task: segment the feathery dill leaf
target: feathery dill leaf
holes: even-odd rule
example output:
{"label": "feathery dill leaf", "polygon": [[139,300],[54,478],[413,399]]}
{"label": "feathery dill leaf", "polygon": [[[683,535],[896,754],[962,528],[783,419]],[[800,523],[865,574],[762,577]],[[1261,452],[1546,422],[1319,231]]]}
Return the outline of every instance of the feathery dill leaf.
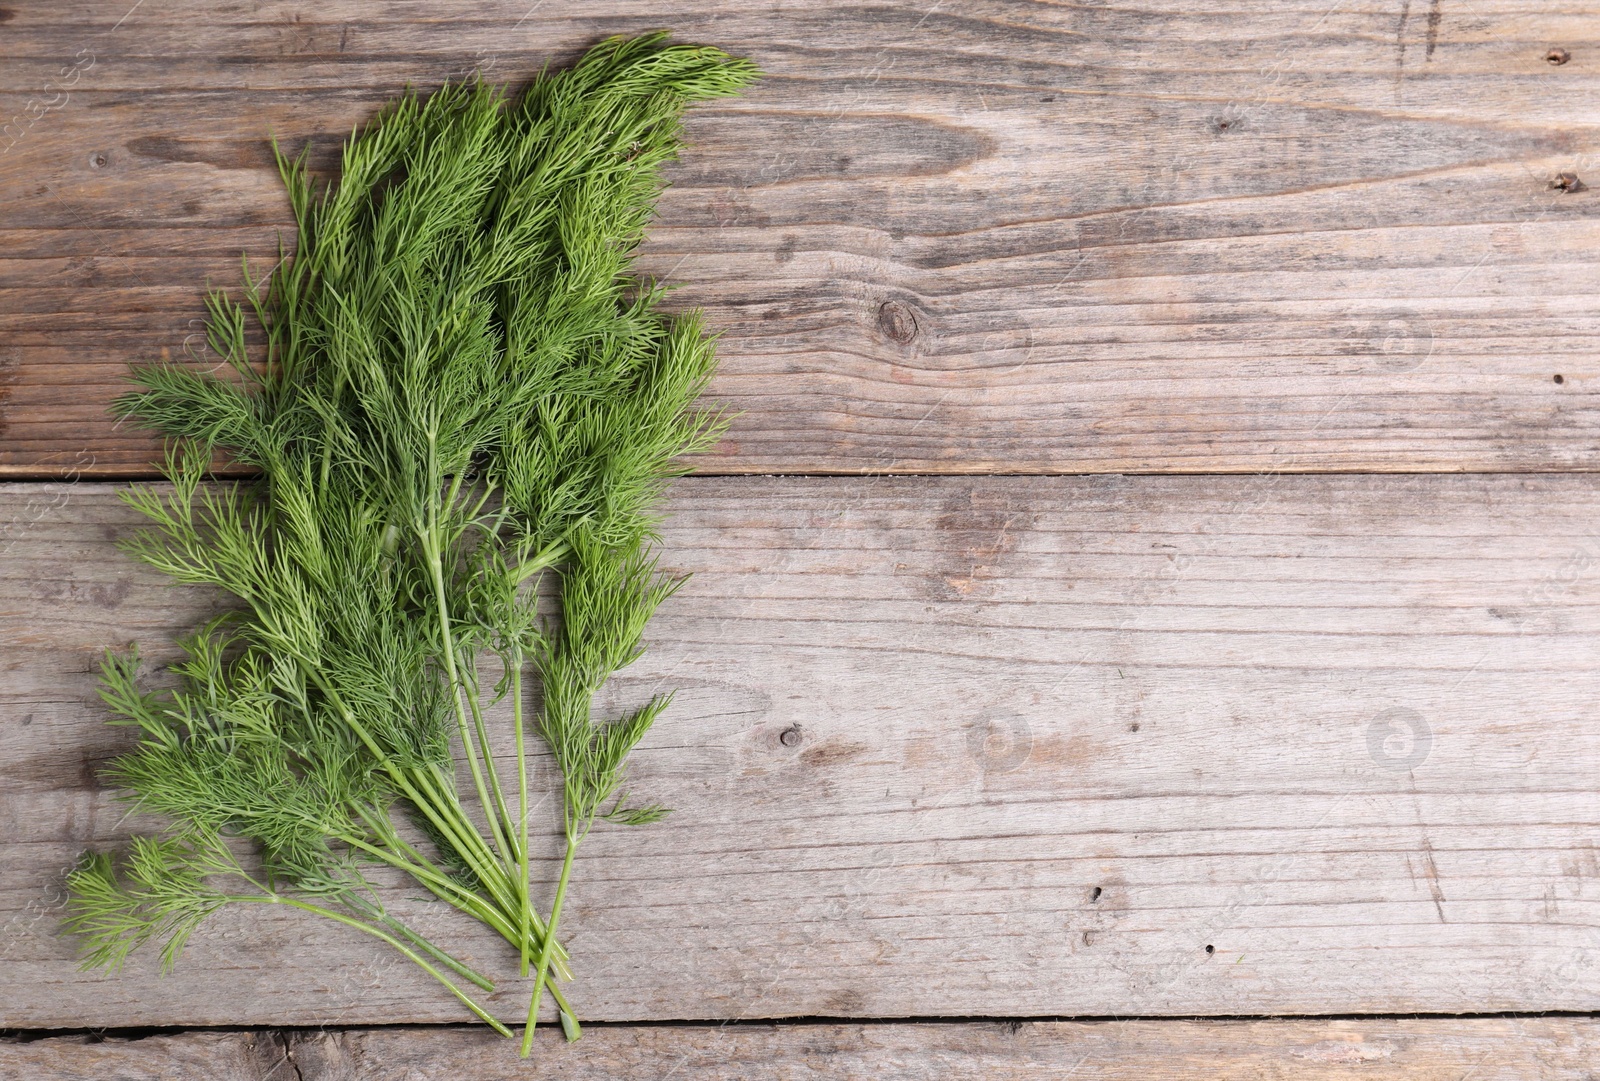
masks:
{"label": "feathery dill leaf", "polygon": [[[182,584],[216,587],[232,606],[184,640],[172,690],[141,690],[136,653],[106,657],[102,695],[118,721],[138,728],[140,742],[109,771],[131,801],[172,821],[163,838],[138,838],[123,865],[91,854],[72,875],[72,928],[87,937],[86,963],[115,966],[138,944],[160,940],[169,966],[196,925],[225,903],[278,903],[320,914],[384,940],[440,979],[477,1015],[506,1032],[433,964],[487,987],[488,982],[382,911],[370,876],[386,865],[501,934],[535,975],[526,1038],[548,985],[570,1039],[580,1030],[555,981],[572,977],[556,931],[577,845],[598,819],[641,825],[666,813],[659,806],[623,807],[624,760],[670,701],[669,694],[620,719],[595,720],[592,696],[638,653],[646,620],[675,587],[650,554],[663,486],[720,434],[721,418],[695,408],[716,361],[698,316],[662,313],[662,288],[629,275],[690,103],[738,93],[756,77],[754,66],[711,48],[669,45],[661,33],[597,44],[571,69],[540,77],[515,98],[476,79],[402,97],[345,144],[338,182],[318,183],[301,156],[274,151],[297,223],[297,246],[260,282],[243,265],[243,303],[212,293],[206,341],[233,369],[228,378],[173,364],[140,368],[116,412],[169,436],[168,489],[134,486],[123,497],[151,523],[124,547]],[[562,777],[564,861],[547,922],[531,897],[527,728],[549,744]],[[502,778],[485,710],[509,698],[516,783]],[[205,483],[216,455],[254,467],[258,479],[227,486]],[[549,574],[560,587],[559,619],[539,611],[538,583]],[[525,716],[524,675],[543,690],[538,716]],[[265,354],[250,356],[248,320],[265,331]],[[486,689],[479,668],[493,655],[504,674]]]}

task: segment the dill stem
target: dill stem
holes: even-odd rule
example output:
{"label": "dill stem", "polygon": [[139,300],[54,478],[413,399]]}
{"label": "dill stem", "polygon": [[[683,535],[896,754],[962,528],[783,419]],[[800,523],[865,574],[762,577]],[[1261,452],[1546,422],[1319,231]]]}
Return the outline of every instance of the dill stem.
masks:
{"label": "dill stem", "polygon": [[531,558],[515,568],[515,581],[519,585],[533,575],[549,569],[566,558],[568,551],[565,541],[558,540],[552,542]]}
{"label": "dill stem", "polygon": [[519,805],[520,829],[519,845],[520,859],[519,880],[522,904],[521,914],[523,925],[520,941],[520,975],[527,976],[530,964],[530,922],[533,915],[530,880],[528,819],[529,815],[529,796],[523,725],[523,718],[520,651],[514,651],[508,659],[512,664],[512,686],[514,738],[520,801]]}
{"label": "dill stem", "polygon": [[574,860],[576,843],[569,833],[566,838],[564,858],[553,901],[545,939],[538,962],[520,1053],[521,1057],[527,1058],[531,1052],[538,1011],[543,995],[551,954],[551,947],[554,942],[563,902]]}
{"label": "dill stem", "polygon": [[[308,677],[313,679],[338,709],[346,722],[366,745],[401,791],[456,847],[457,851],[472,867],[475,874],[479,873],[481,856],[488,856],[491,866],[498,867],[481,836],[460,811],[458,802],[442,799],[424,772],[417,770],[414,774],[416,781],[426,789],[426,797],[404,770],[386,755],[373,737],[332,689],[308,671]],[[461,826],[457,830],[445,815],[449,811],[453,811]],[[491,880],[479,874],[480,880],[487,882]]]}
{"label": "dill stem", "polygon": [[[523,956],[531,956],[531,950],[542,945],[547,930],[531,906],[519,909],[515,922],[506,911],[503,900],[486,898],[451,878],[380,820],[357,807],[357,812],[390,848],[384,849],[348,835],[337,834],[338,839],[411,875],[442,900],[486,923],[508,942],[516,945]],[[572,973],[565,963],[567,956],[563,947],[557,941],[553,962],[560,977],[570,979]]]}
{"label": "dill stem", "polygon": [[487,992],[493,992],[495,986],[492,981],[442,949],[420,933],[384,911],[381,907],[364,901],[357,897],[351,897],[344,900],[346,905],[366,914],[368,919],[405,938],[426,953]]}
{"label": "dill stem", "polygon": [[454,643],[443,576],[442,558],[439,547],[439,530],[436,507],[430,504],[428,530],[422,539],[434,587],[442,644],[442,651],[463,748],[476,789],[503,860],[510,866],[514,866],[513,856],[495,813],[468,727],[467,715],[462,700],[463,688],[456,662]]}
{"label": "dill stem", "polygon": [[[440,887],[426,877],[418,876],[423,885],[443,899],[489,923],[509,943],[525,953],[535,941],[542,949],[551,948],[551,931],[532,909],[531,901],[525,901],[499,863],[487,854],[481,837],[469,823],[462,820],[460,826],[453,828],[437,813],[442,809],[459,812],[454,805],[444,804],[442,808],[416,796],[414,801],[455,845],[472,872],[491,894],[492,898],[482,898],[439,873]],[[558,966],[570,979],[570,972],[565,963],[565,950],[554,944],[558,959]],[[461,831],[478,843],[479,851],[475,858],[471,848],[460,839]],[[481,903],[467,907],[454,901],[451,896],[473,899]],[[501,917],[492,923],[487,915],[492,912]],[[399,867],[405,863],[381,857]],[[426,783],[426,775],[419,775],[419,780]],[[405,844],[395,833],[393,839]],[[447,897],[440,888],[453,895]],[[415,849],[405,845],[414,854]]]}
{"label": "dill stem", "polygon": [[[468,898],[487,904],[479,895],[452,880],[413,849],[409,849],[409,855],[403,856],[387,849],[370,844],[358,838],[343,834],[330,834],[337,839],[375,858],[409,874],[442,898],[441,890],[457,894],[464,900]],[[486,911],[499,911],[489,907]]]}
{"label": "dill stem", "polygon": [[508,900],[494,888],[498,883],[502,887],[510,885],[504,868],[475,827],[466,817],[458,802],[444,798],[436,784],[438,779],[419,769],[415,774],[419,785],[433,802],[423,804],[423,809],[441,830],[485,887],[496,893],[497,903],[505,904]]}
{"label": "dill stem", "polygon": [[455,995],[471,1012],[504,1036],[511,1038],[513,1033],[436,968],[403,941],[383,929],[327,908],[269,892],[261,896],[239,895],[228,895],[226,900],[247,902],[281,904],[324,916],[370,935],[388,943],[432,976]]}
{"label": "dill stem", "polygon": [[494,983],[449,954],[416,931],[390,916],[379,916],[379,922],[412,943],[418,948],[476,985],[486,992],[493,992],[495,987]]}
{"label": "dill stem", "polygon": [[[457,801],[445,799],[425,772],[415,771],[416,785],[412,784],[406,773],[389,758],[336,692],[302,661],[303,670],[336,707],[348,725],[355,731],[407,797],[452,843],[475,875],[495,896],[492,903],[500,913],[515,907],[517,927],[513,931],[509,919],[495,929],[509,942],[515,941],[521,956],[527,957],[532,938],[539,937],[541,952],[550,949],[553,929],[541,926],[528,892],[527,845],[523,844],[521,888],[506,898],[504,887],[510,884],[500,864],[489,851],[480,833],[465,817]],[[484,919],[483,909],[468,909],[457,903],[458,908]],[[346,842],[378,854],[372,847],[345,837]],[[427,864],[450,889],[457,885]],[[391,828],[384,833],[386,838],[405,843]],[[443,896],[425,877],[417,876],[433,893]],[[552,994],[565,1011],[567,1006],[552,984]],[[408,872],[422,871],[422,866],[405,866]],[[420,860],[422,856],[407,844],[406,849]],[[524,794],[524,836],[526,828],[526,799]],[[524,761],[519,752],[519,767],[525,771]],[[463,895],[476,897],[470,891],[462,890]],[[392,864],[396,861],[380,856]]]}
{"label": "dill stem", "polygon": [[[498,894],[494,886],[504,881],[502,867],[489,851],[482,837],[461,812],[458,802],[443,798],[426,773],[419,770],[414,773],[417,784],[413,784],[406,772],[385,755],[371,735],[334,691],[308,672],[338,709],[345,720],[369,748],[401,790],[452,844],[485,887]],[[501,894],[496,897],[495,905],[508,905],[508,899]]]}
{"label": "dill stem", "polygon": [[485,814],[491,817],[498,813],[503,825],[503,831],[509,842],[509,857],[514,866],[520,866],[524,861],[524,855],[519,846],[516,831],[501,786],[479,701],[479,682],[477,678],[476,664],[473,660],[470,683],[464,676],[463,682],[472,716],[474,729],[480,745],[494,803],[484,807]]}
{"label": "dill stem", "polygon": [[[509,943],[516,943],[524,954],[535,946],[543,948],[544,936],[539,927],[514,926],[504,911],[479,896],[446,879],[448,887],[432,880],[419,878],[423,885],[443,901],[479,920],[498,933]],[[566,952],[558,940],[554,945],[551,966],[552,975],[557,978],[572,979],[572,971],[566,963]],[[553,977],[549,983],[550,993],[560,1009],[571,1017],[572,1010]]]}
{"label": "dill stem", "polygon": [[[486,885],[490,885],[498,875],[500,869],[478,831],[465,818],[457,801],[443,799],[423,771],[415,771],[415,779],[426,791],[426,795],[411,780],[405,771],[391,760],[336,692],[305,665],[306,673],[338,709],[346,722],[358,735],[407,797],[455,846],[457,851]],[[488,859],[489,868],[484,868],[482,861]]]}
{"label": "dill stem", "polygon": [[[344,904],[361,912],[372,922],[383,926],[400,935],[462,976],[486,991],[494,991],[493,982],[446,952],[419,933],[383,910],[381,906],[353,894],[342,899]],[[281,898],[280,902],[317,911],[341,922],[356,926],[350,919],[335,911],[290,900],[249,874],[225,844],[215,841],[209,848],[228,866],[228,870],[256,888],[262,897]],[[382,858],[383,853],[354,838],[333,834],[340,839],[370,851]],[[251,900],[247,895],[229,895],[232,900]]]}

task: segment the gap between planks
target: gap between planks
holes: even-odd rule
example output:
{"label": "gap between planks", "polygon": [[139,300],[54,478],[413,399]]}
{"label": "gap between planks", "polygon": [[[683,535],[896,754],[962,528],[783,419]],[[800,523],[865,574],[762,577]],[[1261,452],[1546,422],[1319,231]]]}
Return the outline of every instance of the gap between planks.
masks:
{"label": "gap between planks", "polygon": [[[563,1045],[554,1032],[542,1034],[532,1066],[571,1081],[640,1077],[686,1081],[796,1081],[824,1076],[841,1081],[921,1081],[932,1076],[957,1081],[1010,1081],[1042,1077],[1140,1081],[1254,1081],[1285,1076],[1301,1081],[1527,1081],[1587,1081],[1600,1048],[1600,1027],[1593,1018],[1415,1018],[1354,1020],[891,1023],[593,1026],[576,1045]],[[401,1076],[417,1081],[470,1077],[484,1081],[527,1077],[530,1064],[516,1059],[508,1042],[479,1030],[452,1027],[198,1032],[152,1035],[137,1039],[61,1037],[30,1041],[0,1040],[0,1072],[47,1081],[97,1081],[110,1075],[125,1081],[378,1081]]]}

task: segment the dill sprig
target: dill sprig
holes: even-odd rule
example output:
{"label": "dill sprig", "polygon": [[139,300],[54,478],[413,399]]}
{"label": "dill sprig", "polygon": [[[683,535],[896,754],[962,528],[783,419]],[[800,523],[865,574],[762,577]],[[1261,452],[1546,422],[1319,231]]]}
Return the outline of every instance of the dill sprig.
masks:
{"label": "dill sprig", "polygon": [[[547,985],[571,1039],[579,1027],[555,981],[572,975],[556,932],[577,846],[599,817],[631,825],[655,820],[662,809],[621,807],[625,759],[668,702],[664,696],[619,719],[596,719],[591,701],[612,673],[637,657],[645,621],[674,588],[651,555],[658,501],[686,455],[711,445],[722,423],[694,406],[714,367],[714,349],[696,316],[661,313],[662,288],[628,274],[691,102],[738,93],[757,73],[748,62],[653,35],[602,42],[568,70],[540,77],[516,99],[477,80],[403,97],[345,145],[338,183],[317,184],[305,163],[275,150],[297,222],[298,243],[259,284],[244,265],[244,303],[209,295],[208,343],[238,374],[227,378],[175,365],[142,368],[116,410],[169,436],[168,490],[134,486],[123,498],[153,523],[124,546],[178,582],[220,588],[236,603],[185,639],[172,690],[141,690],[136,653],[106,657],[102,694],[118,722],[137,726],[141,739],[110,771],[132,800],[172,822],[161,838],[138,838],[120,871],[105,855],[89,855],[72,876],[72,928],[88,937],[87,964],[116,967],[132,948],[156,939],[170,968],[195,926],[226,903],[280,903],[324,916],[389,942],[444,983],[481,1018],[505,1031],[442,971],[493,986],[382,910],[367,875],[386,864],[501,934],[535,974],[523,1054]],[[562,777],[564,855],[547,922],[531,897],[527,727],[547,743]],[[510,698],[515,782],[502,778],[485,710]],[[226,486],[204,483],[218,454],[255,468],[259,478]],[[559,613],[540,612],[540,582],[559,586]],[[265,332],[265,355],[251,356],[250,318]],[[487,686],[482,671],[491,657],[503,674]],[[470,778],[470,797],[457,788],[458,759]]]}

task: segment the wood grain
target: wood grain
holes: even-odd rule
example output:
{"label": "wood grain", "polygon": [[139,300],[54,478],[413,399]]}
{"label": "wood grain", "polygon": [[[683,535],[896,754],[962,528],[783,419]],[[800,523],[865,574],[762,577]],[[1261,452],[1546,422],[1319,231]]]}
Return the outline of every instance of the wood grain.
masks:
{"label": "wood grain", "polygon": [[[642,263],[727,332],[715,399],[743,412],[708,472],[1109,472],[1592,469],[1600,440],[1600,333],[1599,4],[1388,1],[1354,6],[1307,0],[1066,5],[1018,0],[860,5],[697,0],[671,15],[678,35],[750,55],[770,74],[749,97],[700,110]],[[13,0],[0,36],[0,282],[0,471],[17,477],[145,472],[153,444],[139,432],[113,429],[103,412],[129,361],[179,357],[194,335],[201,282],[234,282],[241,249],[267,258],[287,217],[264,140],[311,141],[325,163],[338,139],[408,81],[426,86],[475,68],[516,81],[608,34],[656,26],[661,9],[638,2],[234,3]],[[1585,191],[1550,187],[1561,172],[1590,178]]]}
{"label": "wood grain", "polygon": [[[623,1077],[756,1081],[922,1081],[933,1076],[958,1081],[1020,1081],[1044,1076],[1112,1081],[1341,1081],[1350,1077],[1367,1081],[1587,1081],[1600,1050],[1594,1019],[1432,1019],[1342,1021],[884,1024],[592,1027],[579,1045],[563,1046],[552,1032],[536,1050],[533,1066],[568,1081],[607,1081]],[[478,1029],[397,1027],[363,1030],[180,1034],[127,1039],[52,1038],[30,1042],[0,1041],[0,1072],[44,1081],[267,1081],[289,1077],[304,1081],[441,1081],[527,1078],[531,1070],[504,1041]]]}
{"label": "wood grain", "polygon": [[[568,914],[577,1007],[592,1020],[989,1016],[1078,1017],[1590,1010],[1600,994],[1600,873],[1595,662],[1600,643],[1600,479],[1588,474],[1219,478],[699,478],[676,486],[665,536],[665,566],[695,574],[652,625],[652,650],[612,688],[617,708],[677,686],[677,703],[637,753],[633,791],[677,808],[657,827],[601,830],[585,845]],[[111,547],[132,521],[105,484],[0,487],[0,936],[0,1027],[386,1023],[461,1020],[459,1010],[405,963],[331,925],[270,912],[222,913],[204,927],[172,977],[138,957],[119,978],[74,971],[73,944],[57,935],[60,875],[86,843],[111,844],[135,828],[92,775],[128,736],[103,724],[91,677],[99,651],[137,638],[156,659],[215,602],[136,567]],[[396,888],[391,902],[476,963],[509,973],[503,945]],[[491,1003],[518,1017],[527,987],[507,978]]]}

